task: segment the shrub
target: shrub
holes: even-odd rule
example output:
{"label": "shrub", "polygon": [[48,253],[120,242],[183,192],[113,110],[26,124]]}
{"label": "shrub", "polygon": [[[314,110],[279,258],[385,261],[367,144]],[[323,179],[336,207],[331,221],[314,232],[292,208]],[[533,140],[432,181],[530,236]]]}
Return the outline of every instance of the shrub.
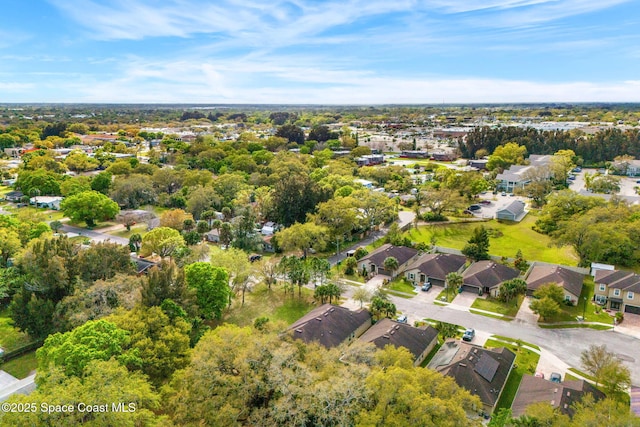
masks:
{"label": "shrub", "polygon": [[621,323],[623,321],[624,317],[623,313],[621,312],[616,312],[615,317],[617,323]]}

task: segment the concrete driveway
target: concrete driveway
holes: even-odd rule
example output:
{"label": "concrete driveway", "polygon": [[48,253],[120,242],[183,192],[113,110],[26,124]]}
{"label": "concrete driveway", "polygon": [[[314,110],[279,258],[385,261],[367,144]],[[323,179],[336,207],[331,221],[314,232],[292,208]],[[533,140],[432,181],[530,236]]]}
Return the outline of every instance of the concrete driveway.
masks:
{"label": "concrete driveway", "polygon": [[529,306],[531,302],[531,297],[525,297],[516,316],[516,320],[534,325],[538,322],[538,315],[531,310]]}
{"label": "concrete driveway", "polygon": [[478,297],[477,293],[467,292],[461,292],[456,296],[452,302],[452,304],[454,304],[458,306],[469,308]]}

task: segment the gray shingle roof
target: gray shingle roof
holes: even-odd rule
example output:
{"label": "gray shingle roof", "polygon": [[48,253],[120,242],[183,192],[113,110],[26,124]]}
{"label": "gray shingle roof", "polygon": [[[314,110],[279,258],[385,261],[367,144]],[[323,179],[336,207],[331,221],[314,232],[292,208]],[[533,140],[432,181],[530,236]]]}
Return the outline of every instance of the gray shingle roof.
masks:
{"label": "gray shingle roof", "polygon": [[393,321],[385,318],[379,321],[362,335],[359,339],[365,342],[371,342],[379,348],[383,348],[387,345],[392,345],[396,347],[402,347],[406,348],[417,358],[423,353],[438,336],[438,331],[430,326],[423,328],[417,328],[406,324]]}
{"label": "gray shingle roof", "polygon": [[389,244],[384,244],[364,257],[359,260],[359,262],[368,261],[377,266],[383,266],[384,260],[388,257],[393,257],[397,259],[399,266],[405,263],[418,253],[416,249],[403,246],[396,246]]}
{"label": "gray shingle roof", "polygon": [[576,296],[579,297],[583,287],[584,275],[580,273],[555,265],[534,265],[526,280],[528,289],[534,291],[544,284],[551,283],[555,283],[562,287],[567,291]]}
{"label": "gray shingle roof", "polygon": [[294,338],[302,340],[307,343],[315,341],[328,348],[336,347],[346,340],[359,328],[366,322],[371,322],[371,315],[368,311],[363,309],[356,311],[352,311],[344,307],[325,304],[316,308],[292,324],[288,329]]}
{"label": "gray shingle roof", "polygon": [[595,282],[599,284],[606,284],[609,288],[627,290],[633,292],[640,292],[640,277],[637,273],[621,270],[613,270],[609,271],[601,270],[597,270],[595,277]]}
{"label": "gray shingle roof", "polygon": [[445,280],[447,273],[456,272],[465,264],[466,260],[465,256],[454,254],[424,254],[419,258],[408,266],[406,270],[418,269],[422,273],[430,277],[442,280]]}
{"label": "gray shingle roof", "polygon": [[474,263],[464,271],[463,276],[465,285],[470,285],[478,287],[487,287],[491,288],[500,284],[505,281],[516,278],[520,275],[519,271],[501,264],[496,263],[492,261],[479,261]]}

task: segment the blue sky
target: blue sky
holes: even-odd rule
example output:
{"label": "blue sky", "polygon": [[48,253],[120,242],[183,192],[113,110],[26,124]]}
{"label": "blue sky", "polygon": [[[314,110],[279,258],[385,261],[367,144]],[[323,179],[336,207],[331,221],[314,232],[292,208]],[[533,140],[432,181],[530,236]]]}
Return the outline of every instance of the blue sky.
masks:
{"label": "blue sky", "polygon": [[360,104],[403,103],[552,102],[640,102],[640,1],[630,0],[220,0],[3,0],[0,16],[0,102],[225,103]]}

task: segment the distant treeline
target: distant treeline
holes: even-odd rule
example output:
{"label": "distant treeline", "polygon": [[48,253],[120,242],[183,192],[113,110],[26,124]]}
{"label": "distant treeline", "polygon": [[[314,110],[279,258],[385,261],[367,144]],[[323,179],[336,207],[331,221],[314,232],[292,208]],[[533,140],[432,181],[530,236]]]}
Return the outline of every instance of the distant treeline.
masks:
{"label": "distant treeline", "polygon": [[467,134],[466,138],[459,138],[459,144],[463,157],[474,158],[478,150],[485,149],[490,155],[497,146],[510,142],[515,142],[526,147],[529,154],[553,154],[559,150],[568,149],[572,150],[583,159],[585,165],[599,165],[612,160],[617,156],[630,155],[637,158],[640,154],[640,129],[631,129],[622,131],[618,128],[612,128],[599,131],[593,135],[589,135],[576,131],[546,130],[542,131],[532,128],[502,127],[498,128],[483,127],[474,129]]}

